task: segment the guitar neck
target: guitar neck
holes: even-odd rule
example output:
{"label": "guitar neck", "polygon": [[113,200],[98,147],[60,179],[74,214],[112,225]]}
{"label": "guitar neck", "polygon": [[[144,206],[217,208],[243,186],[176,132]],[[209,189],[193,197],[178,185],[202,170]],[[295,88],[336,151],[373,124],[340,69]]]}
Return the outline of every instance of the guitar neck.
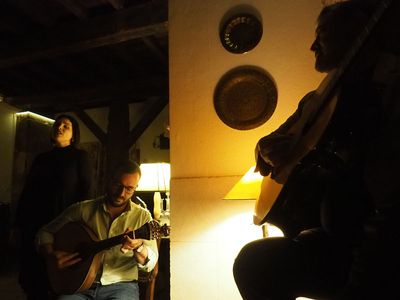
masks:
{"label": "guitar neck", "polygon": [[96,248],[96,252],[99,252],[117,245],[120,244],[122,244],[124,238],[127,234],[130,238],[135,238],[134,231],[132,231],[127,233],[126,233],[115,236],[108,239],[102,240],[95,243]]}
{"label": "guitar neck", "polygon": [[104,240],[94,241],[89,242],[91,243],[84,243],[80,245],[78,250],[83,257],[95,254],[101,251],[105,250],[122,243],[125,236],[129,236],[131,239],[138,238],[146,239],[150,240],[158,237],[160,230],[162,233],[162,228],[160,229],[158,225],[153,221],[148,223],[147,223],[134,231],[127,232]]}

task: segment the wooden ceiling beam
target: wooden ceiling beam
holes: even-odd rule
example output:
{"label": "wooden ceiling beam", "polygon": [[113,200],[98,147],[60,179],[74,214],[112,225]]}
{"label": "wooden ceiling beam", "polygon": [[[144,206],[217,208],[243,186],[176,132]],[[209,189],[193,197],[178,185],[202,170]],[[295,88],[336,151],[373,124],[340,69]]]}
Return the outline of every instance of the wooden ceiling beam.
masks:
{"label": "wooden ceiling beam", "polygon": [[0,18],[0,31],[9,31],[15,34],[19,35],[25,32],[26,30],[26,24],[25,24],[19,20],[16,19],[15,16],[9,15],[1,15]]}
{"label": "wooden ceiling beam", "polygon": [[130,132],[127,141],[129,146],[131,147],[143,133],[148,127],[156,118],[159,114],[165,107],[168,103],[169,101],[167,96],[164,96],[159,98],[156,102],[151,105],[146,112],[145,112],[140,120]]}
{"label": "wooden ceiling beam", "polygon": [[163,65],[167,65],[168,63],[168,58],[166,54],[157,46],[155,44],[149,37],[143,37],[142,40],[144,43],[158,59]]}
{"label": "wooden ceiling beam", "polygon": [[73,111],[78,117],[90,130],[98,139],[103,145],[105,145],[107,141],[107,135],[93,120],[83,109],[79,108],[75,108]]}
{"label": "wooden ceiling beam", "polygon": [[106,1],[112,5],[114,9],[119,10],[123,8],[124,7],[123,0],[108,0]]}
{"label": "wooden ceiling beam", "polygon": [[[53,73],[44,66],[39,66],[34,64],[26,67],[27,72],[28,72],[32,75],[28,77],[32,80],[32,78],[44,78],[46,79],[40,82],[46,82],[46,85],[58,86],[56,87],[60,88],[64,86],[65,86],[65,81],[60,78]],[[38,85],[40,84],[36,84],[34,85]]]}
{"label": "wooden ceiling beam", "polygon": [[34,22],[35,23],[43,25],[41,26],[49,27],[53,25],[55,20],[53,15],[45,14],[43,10],[41,8],[35,1],[17,0],[13,0],[11,3],[21,11],[22,11],[24,15]]}
{"label": "wooden ceiling beam", "polygon": [[[29,36],[23,37],[14,45],[11,43],[7,44],[7,52],[10,56],[0,58],[0,69],[4,69],[45,59],[47,60],[57,57],[81,52],[100,47],[117,44],[154,35],[157,36],[167,35],[168,31],[168,14],[166,1],[152,1],[145,4],[125,9],[118,11],[111,15],[97,17],[81,21],[77,20],[73,22],[65,23],[57,27],[51,28],[41,32],[36,35],[30,34]],[[41,41],[39,46],[37,41]]]}
{"label": "wooden ceiling beam", "polygon": [[120,43],[139,38],[156,34],[167,31],[168,23],[164,22],[162,23],[154,24],[139,28],[135,28],[122,31],[109,35],[77,42],[78,43],[63,46],[35,51],[29,54],[5,59],[0,59],[0,69],[8,68],[23,64],[30,63],[43,59],[50,59],[55,57],[77,53],[96,48]]}
{"label": "wooden ceiling beam", "polygon": [[76,16],[79,20],[84,20],[88,18],[87,13],[84,8],[81,7],[73,3],[72,1],[68,0],[56,0],[56,1],[71,13]]}
{"label": "wooden ceiling beam", "polygon": [[32,107],[51,106],[81,106],[90,105],[95,102],[102,102],[109,101],[110,98],[115,99],[126,99],[123,101],[136,102],[140,102],[152,97],[157,97],[160,95],[164,95],[168,89],[168,84],[166,78],[160,77],[156,78],[154,76],[152,81],[140,79],[133,79],[125,82],[121,82],[93,87],[68,90],[63,90],[52,93],[36,95],[18,96],[12,96],[6,95],[5,101],[10,104],[19,107],[28,106]]}

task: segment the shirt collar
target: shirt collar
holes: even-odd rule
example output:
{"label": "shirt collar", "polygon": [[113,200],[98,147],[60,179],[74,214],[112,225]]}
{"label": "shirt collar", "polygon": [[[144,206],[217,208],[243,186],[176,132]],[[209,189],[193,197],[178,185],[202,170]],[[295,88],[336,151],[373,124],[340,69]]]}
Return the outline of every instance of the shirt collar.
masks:
{"label": "shirt collar", "polygon": [[[105,196],[101,198],[101,206],[104,212],[108,213],[107,207],[106,205],[106,201],[107,195],[105,195]],[[124,211],[124,212],[131,211],[133,208],[134,203],[133,203],[131,199],[128,202],[128,203]]]}

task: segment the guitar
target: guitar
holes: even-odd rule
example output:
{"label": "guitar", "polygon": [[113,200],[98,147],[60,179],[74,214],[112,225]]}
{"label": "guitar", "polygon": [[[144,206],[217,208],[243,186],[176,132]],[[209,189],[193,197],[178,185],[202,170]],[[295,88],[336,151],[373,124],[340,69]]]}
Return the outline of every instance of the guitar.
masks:
{"label": "guitar", "polygon": [[[395,1],[389,0],[385,0],[379,3],[363,31],[350,49],[339,67],[329,73],[320,84],[315,93],[314,98],[307,103],[310,107],[304,109],[300,120],[290,129],[289,134],[294,136],[296,142],[290,156],[283,165],[278,166],[269,176],[265,176],[261,184],[261,191],[255,205],[253,219],[254,224],[261,225],[266,222],[276,225],[284,232],[285,236],[294,236],[300,231],[303,224],[297,222],[302,218],[301,211],[306,212],[308,208],[316,204],[305,203],[305,207],[302,207],[304,203],[295,203],[286,197],[289,192],[291,184],[297,180],[297,177],[302,176],[302,165],[303,161],[312,150],[316,148],[328,126],[335,111],[339,92],[339,83],[353,59],[360,50],[376,25],[388,8]],[[319,221],[309,219],[310,223]]]}
{"label": "guitar", "polygon": [[101,264],[103,254],[102,251],[122,243],[124,236],[128,235],[131,238],[140,238],[149,240],[158,239],[169,234],[169,228],[165,225],[161,226],[154,220],[143,225],[139,229],[103,240],[98,240],[96,235],[86,224],[79,222],[71,222],[64,225],[59,231],[54,234],[54,250],[59,250],[73,253],[78,251],[81,261],[71,266],[62,269],[58,268],[55,261],[47,261],[47,270],[50,284],[53,291],[57,294],[71,294],[83,291],[87,289],[92,285]]}

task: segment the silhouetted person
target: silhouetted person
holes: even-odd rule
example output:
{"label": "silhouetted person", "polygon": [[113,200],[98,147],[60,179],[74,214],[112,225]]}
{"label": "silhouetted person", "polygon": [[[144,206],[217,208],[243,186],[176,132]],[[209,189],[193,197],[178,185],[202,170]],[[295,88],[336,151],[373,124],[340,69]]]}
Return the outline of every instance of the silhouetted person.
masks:
{"label": "silhouetted person", "polygon": [[[295,299],[300,296],[322,299],[399,299],[397,288],[400,277],[400,227],[396,220],[400,212],[399,185],[396,178],[400,168],[400,142],[398,129],[400,124],[399,103],[400,92],[397,88],[399,81],[397,35],[390,35],[393,29],[383,16],[382,20],[350,63],[339,81],[337,105],[333,115],[317,146],[306,155],[297,167],[299,180],[292,182],[293,187],[289,186],[285,195],[289,201],[313,202],[320,207],[320,223],[314,228],[306,228],[296,235],[258,240],[245,245],[237,256],[234,266],[234,276],[241,295],[245,300],[264,299]],[[349,49],[354,49],[355,42],[377,11],[362,1],[348,1],[325,7],[321,12],[318,21],[315,40],[311,47],[315,54],[315,68],[321,72],[329,72],[340,66],[349,56]],[[302,99],[296,112],[276,131],[260,140],[256,148],[257,167],[264,176],[276,172],[290,155],[296,141],[292,131],[295,125],[305,121],[300,118],[314,108],[315,93],[311,92]],[[397,3],[389,7],[392,17],[399,11]]]}

